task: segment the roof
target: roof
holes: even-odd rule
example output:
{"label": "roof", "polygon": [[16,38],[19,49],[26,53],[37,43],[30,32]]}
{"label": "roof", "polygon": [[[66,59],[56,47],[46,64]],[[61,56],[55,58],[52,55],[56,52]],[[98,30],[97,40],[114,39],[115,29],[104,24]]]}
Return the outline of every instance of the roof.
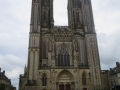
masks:
{"label": "roof", "polygon": [[112,68],[110,68],[110,74],[115,74],[120,73],[120,63],[118,62],[116,62],[116,67]]}
{"label": "roof", "polygon": [[5,75],[5,71],[1,72],[1,67],[0,69],[0,80],[4,80],[10,83],[11,83],[11,80]]}

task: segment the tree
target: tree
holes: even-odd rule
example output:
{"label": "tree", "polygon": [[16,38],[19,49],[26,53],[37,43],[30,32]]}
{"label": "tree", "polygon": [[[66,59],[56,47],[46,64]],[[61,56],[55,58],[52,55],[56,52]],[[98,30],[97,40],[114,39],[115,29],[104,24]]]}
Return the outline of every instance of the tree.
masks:
{"label": "tree", "polygon": [[4,84],[0,84],[0,90],[5,90],[6,89],[6,85]]}

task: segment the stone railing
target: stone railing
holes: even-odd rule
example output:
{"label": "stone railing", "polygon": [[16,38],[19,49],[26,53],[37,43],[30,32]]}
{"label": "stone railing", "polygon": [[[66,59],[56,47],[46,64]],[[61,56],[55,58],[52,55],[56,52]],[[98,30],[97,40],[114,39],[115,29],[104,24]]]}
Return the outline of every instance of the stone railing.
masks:
{"label": "stone railing", "polygon": [[56,68],[71,68],[72,67],[73,69],[74,65],[70,65],[68,66],[56,66]]}
{"label": "stone railing", "polygon": [[69,66],[57,66],[53,67],[49,66],[39,66],[39,69],[44,69],[57,68],[73,68],[74,66],[75,65],[71,65]]}
{"label": "stone railing", "polygon": [[51,66],[39,66],[39,69],[46,69],[51,68]]}
{"label": "stone railing", "polygon": [[55,28],[65,29],[66,27],[66,29],[70,27],[68,26],[54,26],[54,28]]}
{"label": "stone railing", "polygon": [[[39,66],[39,69],[46,69],[57,68],[61,68],[59,69],[64,68],[74,68],[74,65],[65,66],[61,66],[57,65],[55,67],[49,66]],[[82,68],[80,69],[84,68],[82,69],[86,68],[84,69],[89,69],[89,66],[79,66],[76,68]]]}

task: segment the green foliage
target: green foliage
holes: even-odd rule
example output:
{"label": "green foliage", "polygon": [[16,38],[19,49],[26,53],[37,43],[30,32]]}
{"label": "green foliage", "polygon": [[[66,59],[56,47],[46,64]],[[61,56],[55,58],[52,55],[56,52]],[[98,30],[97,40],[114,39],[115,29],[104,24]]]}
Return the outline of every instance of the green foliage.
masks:
{"label": "green foliage", "polygon": [[15,88],[11,86],[10,89],[11,90],[15,90]]}
{"label": "green foliage", "polygon": [[6,90],[6,88],[10,88],[8,89],[13,90],[15,89],[11,86],[6,85],[4,84],[0,84],[0,90]]}
{"label": "green foliage", "polygon": [[10,88],[10,90],[14,90],[14,88]]}
{"label": "green foliage", "polygon": [[6,89],[6,85],[4,84],[0,84],[0,90],[5,90]]}

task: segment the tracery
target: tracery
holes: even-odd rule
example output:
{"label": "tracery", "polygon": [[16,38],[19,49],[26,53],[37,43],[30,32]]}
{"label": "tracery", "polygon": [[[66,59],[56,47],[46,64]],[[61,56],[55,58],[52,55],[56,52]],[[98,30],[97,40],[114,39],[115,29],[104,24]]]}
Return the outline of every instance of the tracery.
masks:
{"label": "tracery", "polygon": [[58,66],[70,66],[69,54],[67,48],[63,46],[62,46],[59,51],[58,58]]}

